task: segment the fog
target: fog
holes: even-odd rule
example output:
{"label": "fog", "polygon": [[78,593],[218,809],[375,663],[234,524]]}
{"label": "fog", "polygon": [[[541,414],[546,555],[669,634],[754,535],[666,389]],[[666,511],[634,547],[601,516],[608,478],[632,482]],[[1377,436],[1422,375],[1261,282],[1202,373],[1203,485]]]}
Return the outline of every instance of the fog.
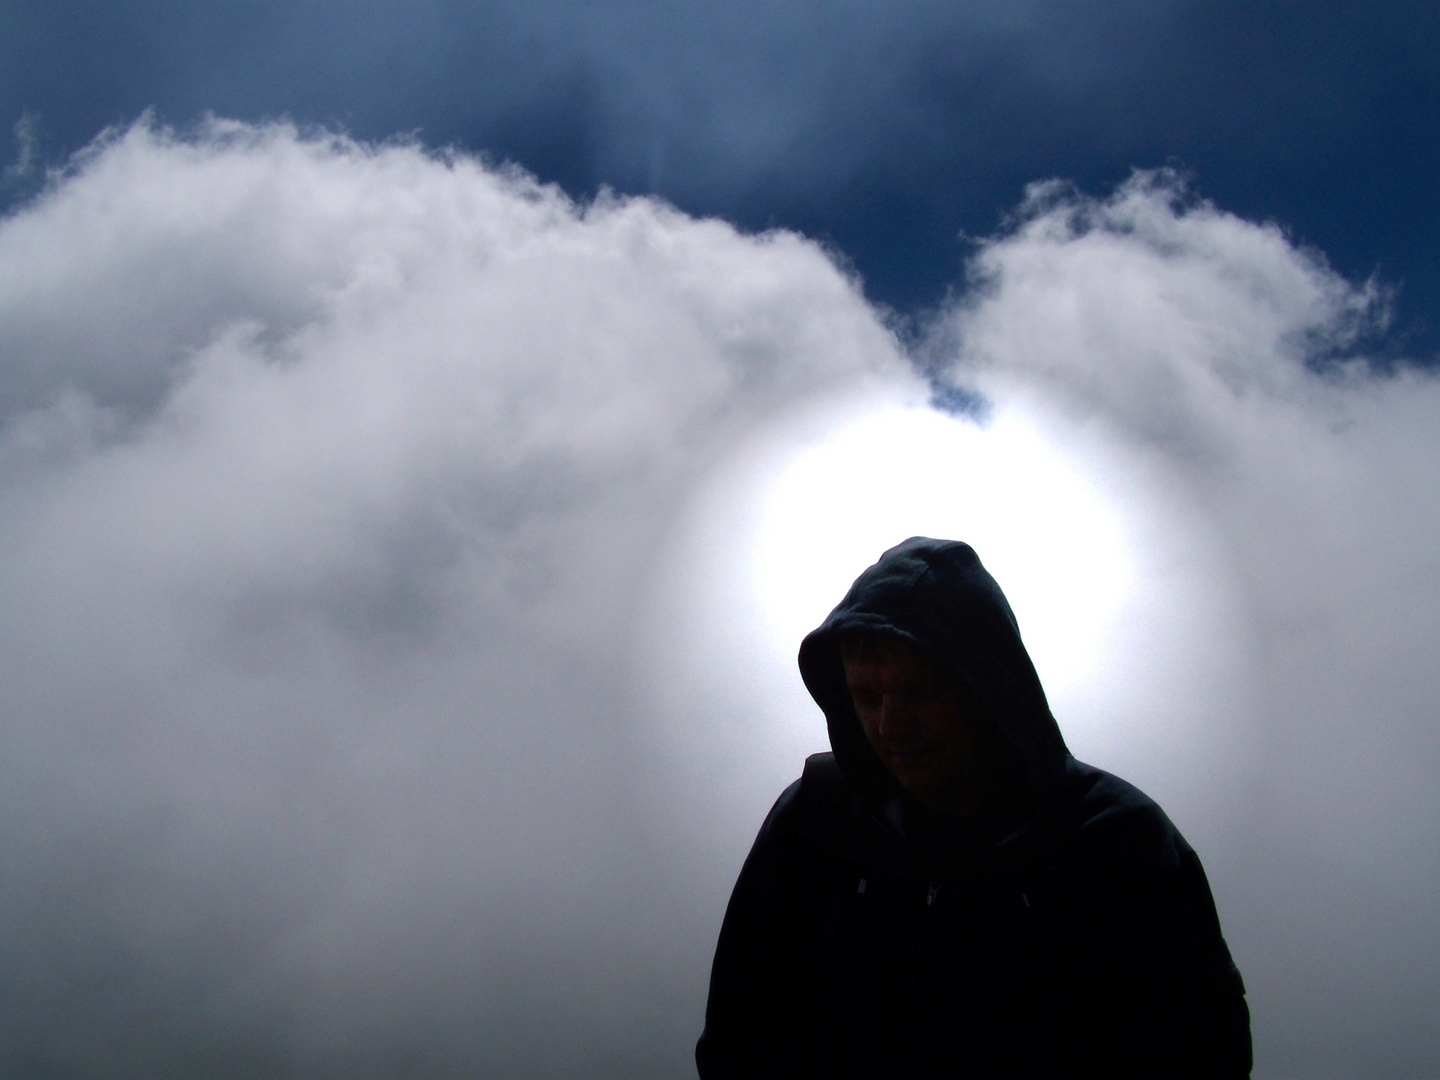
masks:
{"label": "fog", "polygon": [[[1254,1012],[1259,1077],[1428,1075],[1440,1059],[1429,1021],[1440,995],[1440,917],[1431,910],[1440,814],[1434,687],[1440,387],[1418,368],[1363,359],[1385,332],[1386,290],[1346,282],[1280,232],[1195,201],[1167,174],[1144,174],[1103,200],[1042,184],[1003,233],[981,243],[953,302],[905,347],[824,247],[790,232],[747,234],[640,197],[577,203],[521,173],[419,148],[219,121],[184,139],[143,123],[99,142],[0,225],[0,624],[4,722],[0,735],[0,1063],[13,1076],[687,1076],[719,913],[754,827],[822,730],[789,671],[795,645],[745,631],[747,508],[790,458],[874,402],[969,402],[951,422],[988,439],[1018,415],[1114,509],[1135,558],[1131,600],[1118,607],[1117,660],[1054,696],[1075,750],[1138,781],[1166,804],[1204,857]],[[1058,520],[1032,558],[1062,562],[1075,539]]]}

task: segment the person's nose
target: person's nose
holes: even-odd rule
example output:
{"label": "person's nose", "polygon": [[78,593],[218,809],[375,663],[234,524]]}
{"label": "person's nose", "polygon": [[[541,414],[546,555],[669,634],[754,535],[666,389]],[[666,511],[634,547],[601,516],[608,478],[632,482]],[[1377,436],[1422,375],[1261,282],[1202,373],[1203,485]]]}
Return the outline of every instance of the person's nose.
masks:
{"label": "person's nose", "polygon": [[882,698],[879,731],[882,738],[895,738],[907,734],[913,725],[912,711],[903,695],[886,693]]}

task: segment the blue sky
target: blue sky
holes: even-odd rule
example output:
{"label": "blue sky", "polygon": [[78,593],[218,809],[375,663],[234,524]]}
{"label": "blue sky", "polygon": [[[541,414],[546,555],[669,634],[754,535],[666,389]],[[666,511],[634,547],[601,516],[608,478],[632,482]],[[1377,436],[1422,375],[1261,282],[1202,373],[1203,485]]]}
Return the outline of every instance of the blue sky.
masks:
{"label": "blue sky", "polygon": [[[604,184],[626,193],[658,193],[692,214],[717,214],[748,228],[788,225],[836,246],[864,276],[869,296],[906,312],[932,305],[954,284],[967,251],[959,236],[992,233],[1031,181],[1058,176],[1099,194],[1133,169],[1174,165],[1192,174],[1198,192],[1237,214],[1280,223],[1354,280],[1374,274],[1398,289],[1397,349],[1427,356],[1435,349],[1440,277],[1430,256],[1440,238],[1430,203],[1440,171],[1440,18],[1424,3],[1121,2],[732,4],[722,8],[659,2],[556,3],[362,2],[87,3],[8,4],[0,20],[0,118],[31,117],[40,162],[59,163],[108,125],[129,123],[149,107],[166,123],[185,126],[208,112],[241,119],[286,118],[339,127],[368,140],[414,131],[428,145],[485,150],[581,196]],[[11,200],[27,189],[11,178]]]}
{"label": "blue sky", "polygon": [[1157,796],[1202,856],[1252,1004],[1259,1080],[1385,1080],[1440,1072],[1440,748],[1434,642],[1440,639],[1440,225],[1431,205],[1440,168],[1440,18],[1424,5],[1179,2],[833,3],[88,2],[17,2],[0,7],[0,119],[15,129],[0,184],[0,1074],[19,1077],[690,1076],[713,942],[734,876],[764,812],[826,735],[792,664],[797,641],[882,547],[919,531],[971,539],[1010,596],[1070,747]]}

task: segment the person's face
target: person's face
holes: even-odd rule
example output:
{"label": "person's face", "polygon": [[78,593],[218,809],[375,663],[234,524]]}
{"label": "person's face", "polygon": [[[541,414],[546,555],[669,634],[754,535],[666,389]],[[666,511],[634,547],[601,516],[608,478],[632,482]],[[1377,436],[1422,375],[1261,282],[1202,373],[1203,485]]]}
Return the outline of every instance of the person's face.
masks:
{"label": "person's face", "polygon": [[996,758],[978,713],[978,706],[960,685],[936,672],[916,649],[905,642],[879,638],[842,651],[847,685],[866,738],[890,774],[915,800],[934,809],[961,814],[980,812],[992,802],[999,779]]}

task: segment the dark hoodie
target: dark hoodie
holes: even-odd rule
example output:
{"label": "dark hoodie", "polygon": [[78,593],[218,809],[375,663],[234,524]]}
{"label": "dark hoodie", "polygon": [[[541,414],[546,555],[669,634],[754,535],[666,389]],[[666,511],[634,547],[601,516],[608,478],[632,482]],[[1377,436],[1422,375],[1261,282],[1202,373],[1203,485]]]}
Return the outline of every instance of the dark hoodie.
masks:
{"label": "dark hoodie", "polygon": [[[721,930],[697,1061],[702,1078],[741,1077],[1247,1077],[1251,1066],[1249,1019],[1241,980],[1224,942],[1205,875],[1195,854],[1157,805],[1134,787],[1069,755],[1007,602],[968,544],[915,537],[886,552],[800,647],[800,673],[826,716],[833,753],[814,755],[768,815],[740,874]],[[893,635],[912,641],[933,665],[973,693],[1015,768],[1017,797],[1002,817],[963,821],[928,811],[903,793],[867,743],[846,687],[838,637],[853,632]]]}

